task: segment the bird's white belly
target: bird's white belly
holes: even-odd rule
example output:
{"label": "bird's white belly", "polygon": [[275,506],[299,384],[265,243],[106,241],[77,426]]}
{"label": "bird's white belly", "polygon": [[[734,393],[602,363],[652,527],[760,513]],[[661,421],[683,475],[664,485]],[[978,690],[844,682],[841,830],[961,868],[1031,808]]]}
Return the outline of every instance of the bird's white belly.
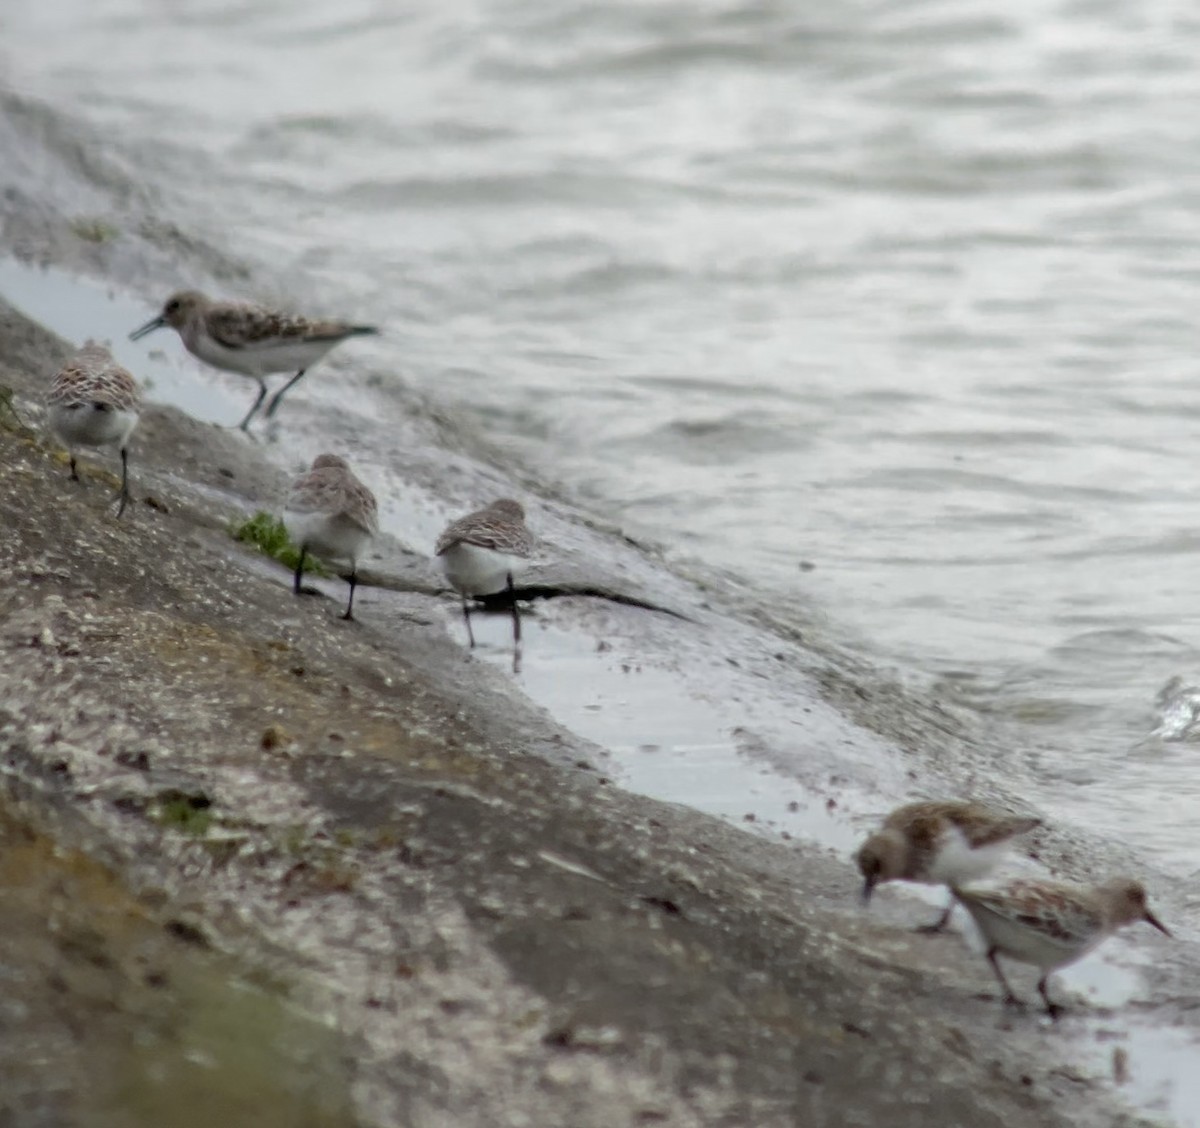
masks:
{"label": "bird's white belly", "polygon": [[190,336],[186,343],[197,357],[218,368],[252,376],[262,376],[281,372],[296,373],[313,365],[332,348],[336,341],[281,341],[277,343],[237,349],[229,348],[202,332]]}
{"label": "bird's white belly", "polygon": [[1039,967],[1042,971],[1050,971],[1075,961],[1096,945],[1103,936],[1066,941],[1059,939],[977,904],[964,903],[988,944],[1013,959]]}
{"label": "bird's white belly", "polygon": [[49,418],[51,427],[67,445],[103,446],[108,445],[124,446],[138,419],[137,413],[110,408],[100,409],[90,402],[70,406],[56,405],[49,409]]}
{"label": "bird's white belly", "polygon": [[333,560],[345,560],[354,567],[372,537],[359,526],[339,515],[331,516],[320,513],[285,511],[283,515],[284,523],[292,540],[314,555]]}
{"label": "bird's white belly", "polygon": [[1004,842],[972,849],[961,831],[953,828],[944,835],[938,852],[929,868],[929,883],[944,884],[952,886],[963,885],[987,876],[996,868],[1008,850],[1008,843]]}
{"label": "bird's white belly", "polygon": [[507,586],[507,576],[516,570],[520,563],[519,559],[483,547],[462,543],[450,547],[440,558],[446,578],[455,589],[464,594],[474,596],[483,596],[504,590]]}

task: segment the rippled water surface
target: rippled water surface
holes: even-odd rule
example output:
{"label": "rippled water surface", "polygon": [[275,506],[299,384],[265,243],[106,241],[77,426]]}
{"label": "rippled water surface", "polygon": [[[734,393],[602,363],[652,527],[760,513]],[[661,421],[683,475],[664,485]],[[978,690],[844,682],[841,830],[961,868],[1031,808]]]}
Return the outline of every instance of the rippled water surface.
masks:
{"label": "rippled water surface", "polygon": [[1181,2],[894,0],[799,5],[787,2],[396,2],[7,0],[0,15],[0,56],[13,115],[53,108],[47,132],[82,121],[110,146],[60,144],[64,167],[24,166],[11,176],[80,213],[148,211],[274,285],[279,296],[383,323],[397,379],[472,415],[495,443],[543,482],[610,514],[684,566],[720,570],[783,621],[800,608],[878,663],[921,677],[1016,735],[1044,804],[1119,836],[1177,873],[1193,873],[1200,751],[1164,736],[1155,694],[1173,677],[1200,682],[1200,393],[1197,320],[1200,287],[1200,13]]}

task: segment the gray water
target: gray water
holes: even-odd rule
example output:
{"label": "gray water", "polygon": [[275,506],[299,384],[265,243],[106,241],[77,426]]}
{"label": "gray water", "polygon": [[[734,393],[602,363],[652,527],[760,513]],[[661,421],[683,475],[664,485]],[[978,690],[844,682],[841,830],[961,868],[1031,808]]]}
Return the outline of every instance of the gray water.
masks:
{"label": "gray water", "polygon": [[[110,225],[127,295],[150,308],[183,282],[376,320],[387,334],[355,355],[385,375],[368,385],[348,359],[296,393],[357,418],[366,449],[387,449],[386,404],[419,391],[478,433],[535,491],[572,498],[660,548],[676,570],[713,577],[773,623],[819,630],[927,695],[975,714],[1035,806],[1115,839],[1163,873],[1193,877],[1200,778],[1187,693],[1157,700],[1171,678],[1200,683],[1200,602],[1194,593],[1200,517],[1196,311],[1200,308],[1200,19],[1185,3],[888,1],[801,5],[779,2],[442,3],[161,0],[7,0],[0,11],[1,128],[39,142],[1,176],[48,210]],[[239,416],[242,385],[194,367],[182,371],[222,393],[212,412]],[[443,515],[431,495],[419,533],[429,538]],[[135,278],[122,254],[133,243],[147,273]],[[552,678],[532,661],[527,687]],[[904,786],[885,771],[879,792]],[[687,741],[673,756],[704,755]]]}

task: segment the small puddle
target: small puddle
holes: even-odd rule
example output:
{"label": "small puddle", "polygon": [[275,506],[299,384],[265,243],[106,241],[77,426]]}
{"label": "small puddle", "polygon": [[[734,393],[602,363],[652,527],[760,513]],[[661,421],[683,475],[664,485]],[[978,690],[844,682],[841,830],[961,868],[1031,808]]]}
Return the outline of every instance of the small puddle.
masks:
{"label": "small puddle", "polygon": [[[725,696],[721,685],[701,690],[683,673],[657,661],[654,653],[627,647],[624,632],[608,634],[602,644],[594,636],[559,625],[557,619],[569,617],[569,598],[524,617],[522,663],[517,679],[522,690],[570,730],[608,750],[610,771],[623,788],[661,800],[681,803],[767,835],[785,835],[810,841],[848,856],[856,848],[863,832],[844,806],[845,792],[834,801],[746,754],[738,736],[738,723],[746,717],[741,703],[725,709],[714,702]],[[479,657],[501,668],[511,669],[512,637],[511,618],[504,612],[472,615]],[[614,607],[612,614],[628,620],[649,613]],[[465,632],[456,616],[447,627],[465,643]]]}
{"label": "small puddle", "polygon": [[[1183,1128],[1197,1128],[1200,1124],[1200,1072],[1197,1068],[1198,1052],[1194,1031],[1180,1026],[1155,1028],[1131,1026],[1124,1044],[1126,1052],[1124,1094],[1137,1106],[1166,1115]],[[1120,1083],[1120,1064],[1109,1054],[1116,1080]]]}

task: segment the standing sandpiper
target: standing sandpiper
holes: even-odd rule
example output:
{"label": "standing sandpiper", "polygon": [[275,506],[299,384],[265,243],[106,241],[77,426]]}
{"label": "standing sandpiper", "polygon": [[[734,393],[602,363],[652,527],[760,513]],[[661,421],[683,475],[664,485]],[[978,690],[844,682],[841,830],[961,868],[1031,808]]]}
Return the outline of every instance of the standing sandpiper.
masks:
{"label": "standing sandpiper", "polygon": [[1036,986],[1051,1018],[1057,1018],[1063,1009],[1049,1000],[1046,983],[1051,972],[1077,961],[1125,924],[1144,921],[1168,936],[1172,935],[1149,908],[1144,888],[1136,880],[1118,877],[1095,887],[1025,879],[1013,881],[998,889],[957,889],[953,892],[975,921],[987,944],[987,957],[1004,992],[1005,1004],[1020,1005],[996,959],[999,954],[1036,966],[1043,972]]}
{"label": "standing sandpiper", "polygon": [[468,599],[497,593],[507,589],[511,597],[514,649],[514,664],[521,637],[519,612],[514,592],[513,571],[533,555],[535,543],[524,522],[524,509],[516,500],[506,498],[495,501],[486,507],[452,522],[439,537],[435,547],[435,554],[440,557],[447,580],[462,595],[462,607],[471,648],[475,646]]}
{"label": "standing sandpiper", "polygon": [[251,303],[236,301],[215,301],[196,291],[181,291],[168,298],[160,314],[129,335],[132,341],[166,325],[176,329],[189,352],[217,368],[252,377],[259,384],[259,394],[238,428],[246,430],[268,394],[264,376],[282,372],[295,373],[271,399],[264,415],[272,417],[285,393],[305,375],[306,370],[348,337],[378,334],[378,330],[371,326],[285,314]]}
{"label": "standing sandpiper", "polygon": [[294,577],[294,594],[305,594],[315,590],[302,587],[305,556],[310,553],[323,558],[348,561],[352,569],[346,578],[350,588],[348,604],[342,619],[353,620],[352,608],[357,578],[357,563],[367,545],[378,532],[377,502],[373,494],[350,470],[346,461],[334,454],[321,454],[314,461],[310,470],[295,480],[290,488],[283,516],[285,527],[301,550]]}
{"label": "standing sandpiper", "polygon": [[139,419],[139,392],[133,376],[115,360],[107,347],[89,341],[55,376],[47,394],[48,419],[51,428],[68,448],[72,478],[78,482],[75,447],[79,445],[92,447],[115,446],[120,452],[122,474],[117,517],[122,515],[129,499],[127,443]]}
{"label": "standing sandpiper", "polygon": [[[1003,858],[1014,838],[1040,825],[1039,818],[1008,815],[974,802],[917,802],[894,810],[858,851],[856,861],[864,878],[863,901],[869,901],[876,885],[895,880],[953,887],[987,876]],[[918,930],[934,932],[942,930],[951,918],[953,897],[939,920]]]}

